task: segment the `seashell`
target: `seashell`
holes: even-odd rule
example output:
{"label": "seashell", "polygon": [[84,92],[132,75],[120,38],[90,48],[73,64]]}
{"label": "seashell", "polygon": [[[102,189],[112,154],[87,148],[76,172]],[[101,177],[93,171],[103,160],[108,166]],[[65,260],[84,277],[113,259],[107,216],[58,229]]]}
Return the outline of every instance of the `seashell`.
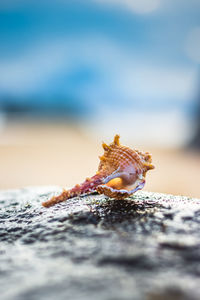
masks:
{"label": "seashell", "polygon": [[52,197],[51,199],[47,201],[42,203],[43,206],[48,207],[76,196],[97,192],[100,194],[103,194],[109,197],[117,199],[123,199],[131,195],[144,187],[145,181],[146,172],[149,170],[154,169],[151,156],[148,152],[144,153],[137,150],[133,150],[128,147],[121,145],[119,141],[120,136],[115,134],[114,141],[109,145],[103,143],[102,146],[104,150],[104,154],[100,158],[100,162],[97,173],[91,178],[87,178],[83,183],[79,185],[75,185],[72,189],[68,190],[63,190],[61,195]]}

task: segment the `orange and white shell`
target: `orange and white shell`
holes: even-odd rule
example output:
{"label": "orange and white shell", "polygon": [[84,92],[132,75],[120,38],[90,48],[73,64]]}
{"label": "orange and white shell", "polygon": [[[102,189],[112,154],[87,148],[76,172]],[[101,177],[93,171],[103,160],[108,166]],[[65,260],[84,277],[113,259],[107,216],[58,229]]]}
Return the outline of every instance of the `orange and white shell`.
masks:
{"label": "orange and white shell", "polygon": [[128,147],[124,146],[119,143],[119,135],[115,135],[114,140],[110,145],[102,144],[104,150],[104,154],[100,158],[100,162],[97,173],[93,176],[91,178],[87,178],[82,184],[77,184],[72,188],[68,190],[64,190],[61,194],[57,196],[53,196],[50,200],[42,203],[44,207],[49,207],[58,203],[65,201],[70,198],[91,193],[96,191],[101,194],[104,194],[112,198],[119,199],[123,199],[129,196],[134,193],[138,190],[143,188],[145,183],[145,177],[147,171],[153,169],[152,161],[151,156],[148,152],[144,153],[137,150],[133,150]]}
{"label": "orange and white shell", "polygon": [[104,176],[103,184],[97,185],[97,192],[102,193],[110,197],[117,199],[121,199],[125,198],[129,196],[138,190],[143,188],[145,181],[146,172],[149,170],[154,169],[152,162],[151,156],[148,152],[144,153],[137,150],[133,150],[128,147],[124,146],[119,143],[119,135],[115,135],[113,143],[107,146],[104,142],[102,145],[104,149],[104,154],[100,158],[100,162],[98,172]]}

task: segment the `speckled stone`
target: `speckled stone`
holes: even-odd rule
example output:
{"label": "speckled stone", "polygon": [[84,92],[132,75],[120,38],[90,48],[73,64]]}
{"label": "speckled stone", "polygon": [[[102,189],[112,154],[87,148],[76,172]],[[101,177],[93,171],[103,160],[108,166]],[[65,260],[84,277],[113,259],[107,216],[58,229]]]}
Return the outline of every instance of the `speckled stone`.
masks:
{"label": "speckled stone", "polygon": [[7,300],[75,299],[116,300],[131,300],[136,299],[159,300],[200,299],[200,200],[183,197],[143,192],[138,192],[127,200],[113,200],[101,195],[94,194],[80,198],[74,198],[50,208],[41,207],[41,203],[60,190],[54,187],[42,187],[40,188],[30,188],[0,192],[0,300]]}

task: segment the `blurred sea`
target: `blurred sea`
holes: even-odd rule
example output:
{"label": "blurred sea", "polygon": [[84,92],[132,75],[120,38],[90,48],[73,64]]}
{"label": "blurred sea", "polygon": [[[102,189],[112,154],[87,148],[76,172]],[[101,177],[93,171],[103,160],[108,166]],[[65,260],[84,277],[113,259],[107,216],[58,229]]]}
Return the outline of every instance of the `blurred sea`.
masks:
{"label": "blurred sea", "polygon": [[168,1],[155,0],[127,1],[116,0],[100,1],[46,1],[22,1],[2,0],[0,4],[0,37],[1,41],[0,54],[0,110],[7,112],[22,112],[34,115],[57,115],[68,119],[83,120],[97,130],[101,129],[100,135],[115,131],[119,131],[126,135],[130,135],[145,141],[146,137],[157,144],[182,145],[188,141],[188,135],[192,128],[191,121],[195,114],[199,80],[198,76],[200,44],[200,2],[194,0],[188,1],[184,0]]}

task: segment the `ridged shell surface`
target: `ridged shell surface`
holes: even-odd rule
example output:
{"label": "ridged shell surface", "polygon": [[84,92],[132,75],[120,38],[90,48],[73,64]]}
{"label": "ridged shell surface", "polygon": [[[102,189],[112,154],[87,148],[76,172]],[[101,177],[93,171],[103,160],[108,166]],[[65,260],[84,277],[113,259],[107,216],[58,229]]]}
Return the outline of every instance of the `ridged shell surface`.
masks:
{"label": "ridged shell surface", "polygon": [[146,172],[154,168],[152,161],[151,156],[148,152],[144,153],[140,151],[131,149],[131,148],[124,146],[119,143],[119,135],[115,135],[114,140],[111,144],[108,145],[104,143],[102,145],[104,150],[104,154],[100,158],[100,162],[97,173],[93,176],[91,178],[87,178],[82,184],[75,185],[72,189],[68,190],[64,190],[60,195],[52,197],[49,201],[43,202],[43,206],[48,207],[60,202],[64,201],[70,198],[89,193],[97,191],[98,193],[103,194],[116,199],[123,199],[129,196],[134,193],[138,190],[143,188],[145,181]]}

